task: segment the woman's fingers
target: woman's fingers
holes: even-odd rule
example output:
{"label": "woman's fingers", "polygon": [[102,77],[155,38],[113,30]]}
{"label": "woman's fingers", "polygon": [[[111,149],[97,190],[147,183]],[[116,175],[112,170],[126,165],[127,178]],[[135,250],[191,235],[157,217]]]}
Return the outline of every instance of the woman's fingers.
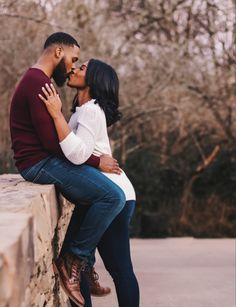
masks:
{"label": "woman's fingers", "polygon": [[44,94],[46,97],[47,98],[49,98],[50,94],[49,93],[44,86],[43,88],[42,86],[42,90]]}
{"label": "woman's fingers", "polygon": [[51,82],[50,86],[52,91],[55,96],[57,95],[57,92],[53,84]]}
{"label": "woman's fingers", "polygon": [[53,94],[53,92],[50,86],[46,83],[45,86],[50,96],[54,95]]}
{"label": "woman's fingers", "polygon": [[[46,99],[41,95],[39,95],[40,99],[44,101],[45,103],[46,101],[49,102],[50,97],[54,97],[58,95],[54,86],[52,85],[54,84],[50,84],[50,87],[46,82],[45,87],[42,87],[42,91],[44,94],[46,98]],[[44,99],[44,100],[42,99],[43,97]]]}
{"label": "woman's fingers", "polygon": [[39,98],[45,103],[47,103],[47,99],[46,99],[40,94],[38,94]]}

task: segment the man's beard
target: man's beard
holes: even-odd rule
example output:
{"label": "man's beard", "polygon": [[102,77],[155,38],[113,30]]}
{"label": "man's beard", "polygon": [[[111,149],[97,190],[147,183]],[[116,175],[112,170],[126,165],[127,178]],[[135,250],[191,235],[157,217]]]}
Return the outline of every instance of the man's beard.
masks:
{"label": "man's beard", "polygon": [[68,75],[66,69],[64,58],[63,57],[56,67],[53,72],[52,77],[57,85],[58,87],[62,87],[65,83],[67,79]]}

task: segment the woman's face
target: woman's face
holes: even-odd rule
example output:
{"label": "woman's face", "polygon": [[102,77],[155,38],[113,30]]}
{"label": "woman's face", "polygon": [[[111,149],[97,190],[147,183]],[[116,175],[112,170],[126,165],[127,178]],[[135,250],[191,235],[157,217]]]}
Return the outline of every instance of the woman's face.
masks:
{"label": "woman's face", "polygon": [[87,86],[85,80],[86,73],[88,64],[88,61],[84,63],[78,68],[73,69],[73,72],[70,74],[69,79],[67,83],[68,86],[74,88],[81,89],[85,89]]}

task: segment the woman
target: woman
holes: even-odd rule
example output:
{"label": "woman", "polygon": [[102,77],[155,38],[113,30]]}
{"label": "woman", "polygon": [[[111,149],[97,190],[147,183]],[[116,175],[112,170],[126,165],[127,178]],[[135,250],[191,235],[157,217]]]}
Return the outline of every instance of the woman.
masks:
{"label": "woman", "polygon": [[[98,156],[104,154],[112,155],[107,132],[107,127],[113,124],[122,117],[118,110],[119,104],[118,91],[119,93],[119,81],[116,73],[112,67],[98,60],[92,59],[81,65],[80,69],[75,69],[70,75],[68,83],[69,86],[79,91],[74,100],[72,109],[73,113],[67,127],[63,118],[60,125],[58,118],[62,118],[61,108],[62,104],[58,94],[52,84],[46,86],[42,89],[45,97],[39,94],[39,96],[46,106],[55,123],[58,133],[64,133],[68,136],[59,143],[64,154],[73,164],[83,164],[92,153]],[[115,284],[119,305],[121,307],[135,307],[139,306],[139,293],[138,284],[133,271],[130,254],[128,226],[134,210],[135,204],[135,192],[131,183],[123,171],[119,174],[103,173],[112,181],[123,189],[126,197],[126,206],[112,223],[104,234],[98,246],[98,249],[106,268],[112,277]],[[80,230],[76,222],[76,216],[70,224],[70,234]],[[94,254],[89,260],[89,267],[93,267],[95,261]],[[78,155],[78,149],[85,144],[83,154]]]}

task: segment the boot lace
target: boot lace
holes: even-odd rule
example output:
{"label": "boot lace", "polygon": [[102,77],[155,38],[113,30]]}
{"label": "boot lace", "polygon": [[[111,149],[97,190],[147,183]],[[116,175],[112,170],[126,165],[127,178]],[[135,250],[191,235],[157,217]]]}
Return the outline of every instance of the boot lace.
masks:
{"label": "boot lace", "polygon": [[99,281],[99,276],[97,272],[93,269],[92,268],[90,275],[92,280],[95,284],[99,285],[98,279]]}
{"label": "boot lace", "polygon": [[80,273],[84,270],[84,264],[82,264],[82,265],[75,261],[74,261],[71,266],[71,278],[69,279],[70,283],[80,283],[81,277]]}

